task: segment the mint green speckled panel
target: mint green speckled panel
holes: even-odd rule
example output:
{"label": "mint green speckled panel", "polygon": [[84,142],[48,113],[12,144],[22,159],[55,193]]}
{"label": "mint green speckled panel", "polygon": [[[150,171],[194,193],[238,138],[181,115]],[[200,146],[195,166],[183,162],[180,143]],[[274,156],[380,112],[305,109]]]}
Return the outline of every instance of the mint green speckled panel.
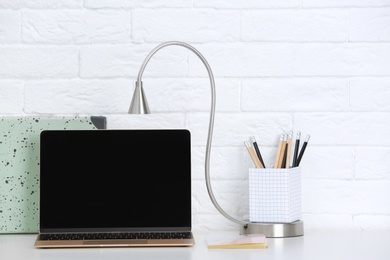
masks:
{"label": "mint green speckled panel", "polygon": [[38,210],[39,196],[39,136],[41,131],[50,129],[54,130],[61,129],[100,129],[105,128],[106,120],[104,117],[76,117],[0,117],[0,233],[34,233],[38,232],[38,228],[39,214]]}

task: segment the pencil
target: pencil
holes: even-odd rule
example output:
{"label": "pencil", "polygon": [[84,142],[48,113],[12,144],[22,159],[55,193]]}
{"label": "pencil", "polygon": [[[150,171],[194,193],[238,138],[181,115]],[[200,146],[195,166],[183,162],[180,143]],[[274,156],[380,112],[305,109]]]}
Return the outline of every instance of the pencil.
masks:
{"label": "pencil", "polygon": [[278,162],[277,168],[282,168],[283,160],[285,156],[285,153],[287,141],[287,135],[285,135],[283,134],[282,146],[281,147],[280,156]]}
{"label": "pencil", "polygon": [[310,138],[310,135],[307,135],[305,140],[303,144],[297,160],[297,165],[295,166],[299,166],[300,163],[304,153],[307,145]]}
{"label": "pencil", "polygon": [[253,136],[252,135],[251,140],[253,144],[253,146],[256,152],[257,156],[259,159],[263,167],[264,168],[265,168],[265,164],[261,155],[260,150],[256,141],[255,137]]}
{"label": "pencil", "polygon": [[281,133],[278,146],[275,160],[274,168],[278,168],[278,164],[280,156],[281,156],[281,152],[283,141],[284,135],[282,134]]}
{"label": "pencil", "polygon": [[297,135],[295,143],[294,152],[293,161],[293,165],[291,166],[296,167],[297,165],[298,152],[299,148],[300,140],[301,132],[298,132]]}
{"label": "pencil", "polygon": [[284,168],[290,168],[291,154],[292,147],[292,143],[293,131],[290,131],[288,137],[287,147],[288,147],[287,154],[286,163],[286,167]]}
{"label": "pencil", "polygon": [[248,143],[250,142],[245,141],[244,143],[252,160],[255,165],[256,168],[264,168],[256,154],[254,148]]}

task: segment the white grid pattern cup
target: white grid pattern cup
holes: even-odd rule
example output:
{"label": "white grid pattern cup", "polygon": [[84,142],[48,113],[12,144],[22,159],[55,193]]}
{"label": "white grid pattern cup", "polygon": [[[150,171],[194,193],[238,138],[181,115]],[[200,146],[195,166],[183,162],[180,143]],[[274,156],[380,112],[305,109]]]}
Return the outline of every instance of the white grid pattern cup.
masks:
{"label": "white grid pattern cup", "polygon": [[295,168],[281,169],[268,168],[264,169],[258,168],[249,168],[249,216],[250,222],[277,223],[290,223],[299,220],[301,217],[301,167],[293,167]]}

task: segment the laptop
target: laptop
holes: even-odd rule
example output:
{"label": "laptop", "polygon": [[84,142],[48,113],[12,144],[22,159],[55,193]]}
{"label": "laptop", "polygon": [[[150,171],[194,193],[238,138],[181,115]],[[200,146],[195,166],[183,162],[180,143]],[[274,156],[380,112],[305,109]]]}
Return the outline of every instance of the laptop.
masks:
{"label": "laptop", "polygon": [[35,248],[94,247],[194,246],[195,242],[191,228],[191,149],[190,132],[185,129],[155,129],[151,130],[43,130],[40,135],[40,172],[39,233],[35,242]]}

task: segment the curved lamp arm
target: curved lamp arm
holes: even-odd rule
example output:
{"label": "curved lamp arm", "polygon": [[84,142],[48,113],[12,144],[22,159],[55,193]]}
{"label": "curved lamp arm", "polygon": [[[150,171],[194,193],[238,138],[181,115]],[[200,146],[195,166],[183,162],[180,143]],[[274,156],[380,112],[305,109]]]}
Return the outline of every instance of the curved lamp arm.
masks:
{"label": "curved lamp arm", "polygon": [[[152,56],[158,51],[163,48],[168,46],[175,45],[187,48],[198,56],[206,67],[209,76],[211,88],[211,106],[209,124],[205,158],[205,177],[207,189],[210,198],[213,204],[216,208],[223,216],[232,221],[239,224],[244,225],[248,224],[248,222],[243,221],[236,219],[225,212],[217,202],[213,193],[210,181],[210,175],[209,171],[210,167],[210,154],[214,122],[216,97],[215,84],[213,74],[211,69],[208,63],[201,53],[189,44],[183,42],[177,41],[171,41],[160,44],[156,47],[148,54],[143,63],[139,71],[136,83],[136,87],[132,102],[128,113],[150,113],[149,108],[146,102],[142,87],[142,81],[141,79],[145,68]],[[137,105],[141,105],[139,100],[143,100],[141,102],[144,108],[140,110],[133,108]],[[135,99],[136,95],[142,95],[142,99]]]}

